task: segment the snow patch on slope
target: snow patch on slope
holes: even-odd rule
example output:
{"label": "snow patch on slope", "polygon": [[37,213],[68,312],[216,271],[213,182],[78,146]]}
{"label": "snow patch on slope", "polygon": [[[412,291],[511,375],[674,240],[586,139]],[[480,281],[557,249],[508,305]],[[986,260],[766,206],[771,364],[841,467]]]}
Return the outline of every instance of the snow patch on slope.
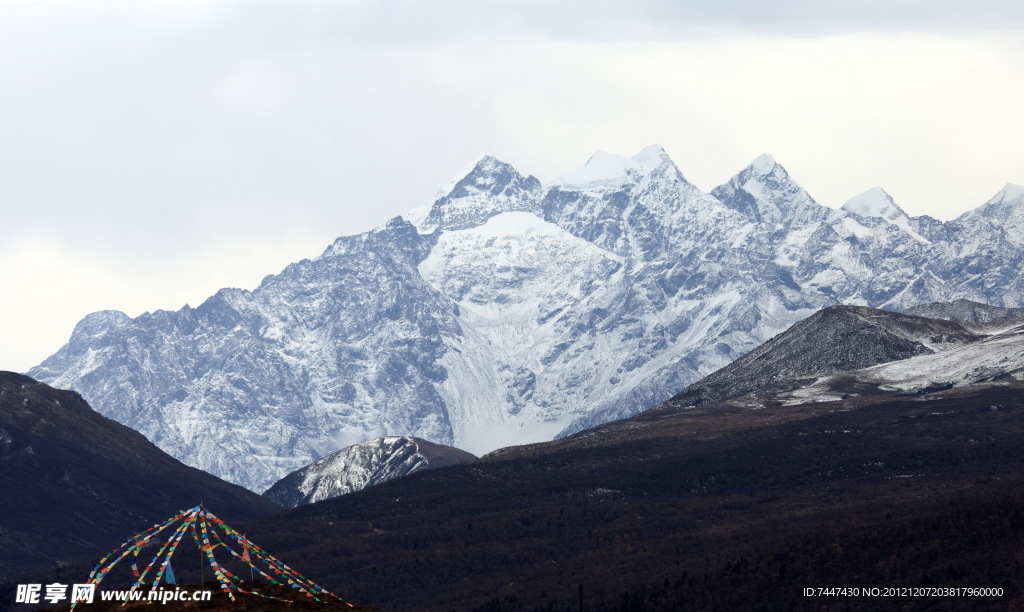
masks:
{"label": "snow patch on slope", "polygon": [[455,444],[476,453],[492,450],[500,437],[518,444],[549,439],[572,417],[529,402],[539,381],[555,365],[542,359],[554,350],[564,332],[557,324],[557,317],[567,304],[584,303],[621,269],[623,259],[529,213],[511,212],[497,215],[478,227],[444,233],[428,257],[419,266],[420,275],[435,289],[455,302],[462,335],[444,338],[450,349],[442,362],[450,375],[436,386],[449,407],[455,424]]}

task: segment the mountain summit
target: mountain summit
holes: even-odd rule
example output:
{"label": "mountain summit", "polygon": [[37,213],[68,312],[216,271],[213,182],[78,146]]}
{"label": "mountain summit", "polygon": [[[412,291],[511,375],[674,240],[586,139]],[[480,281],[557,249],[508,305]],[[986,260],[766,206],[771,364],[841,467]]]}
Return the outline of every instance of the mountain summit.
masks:
{"label": "mountain summit", "polygon": [[661,147],[649,147],[631,157],[601,153],[549,186],[492,157],[482,157],[429,205],[364,234],[338,238],[320,257],[292,264],[251,291],[224,288],[199,306],[129,317],[111,312],[87,316],[60,350],[30,372],[35,378],[82,393],[102,413],[137,429],[175,457],[259,492],[290,472],[351,444],[385,435],[412,435],[480,455],[501,446],[546,440],[635,413],[664,400],[825,306],[841,303],[896,309],[961,297],[1004,307],[1024,303],[1022,232],[998,223],[1011,195],[948,224],[924,217],[908,218],[877,191],[837,210],[820,205],[771,156],[762,156],[710,194],[690,184]]}
{"label": "mountain summit", "polygon": [[990,205],[999,204],[1020,204],[1024,203],[1024,186],[1009,183],[986,203]]}
{"label": "mountain summit", "polygon": [[792,179],[784,167],[771,156],[764,153],[727,183],[712,190],[712,195],[744,215],[751,221],[757,223],[792,223],[804,224],[825,221],[831,210],[820,205]]}
{"label": "mountain summit", "polygon": [[922,236],[912,227],[910,218],[885,190],[876,186],[860,194],[849,200],[843,205],[842,210],[861,218],[874,218],[884,220],[903,231],[916,240],[927,243],[927,239]]}

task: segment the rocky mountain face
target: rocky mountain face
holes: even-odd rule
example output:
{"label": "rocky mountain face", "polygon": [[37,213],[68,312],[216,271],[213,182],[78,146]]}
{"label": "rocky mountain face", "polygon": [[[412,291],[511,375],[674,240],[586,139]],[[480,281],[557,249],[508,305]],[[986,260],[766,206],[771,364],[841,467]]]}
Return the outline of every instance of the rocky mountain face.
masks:
{"label": "rocky mountain face", "polygon": [[457,448],[434,444],[424,440],[407,436],[393,436],[377,438],[342,449],[292,473],[277,482],[264,493],[264,497],[288,508],[320,501],[350,493],[422,470],[454,465],[474,460],[475,456]]}
{"label": "rocky mountain face", "polygon": [[504,445],[549,439],[634,413],[662,401],[821,308],[842,302],[897,310],[926,302],[965,298],[1003,306],[1021,306],[1023,298],[1024,193],[1010,186],[986,205],[951,222],[908,217],[881,189],[873,189],[836,210],[820,205],[767,155],[709,194],[691,185],[659,146],[629,158],[603,153],[548,186],[494,158],[485,157],[433,202],[368,233],[340,238],[318,258],[295,263],[251,291],[225,288],[199,306],[129,317],[117,312],[93,313],[79,323],[68,344],[30,373],[50,384],[79,391],[105,414],[131,426],[183,461],[259,491],[297,468],[348,445],[382,435],[410,435],[480,454]]}
{"label": "rocky mountain face", "polygon": [[249,519],[277,511],[281,507],[246,490],[190,467],[167,455],[138,433],[94,411],[77,393],[58,390],[19,374],[0,372],[0,499],[0,582],[78,561],[97,559],[114,548],[126,537],[178,511],[202,501],[226,518]]}

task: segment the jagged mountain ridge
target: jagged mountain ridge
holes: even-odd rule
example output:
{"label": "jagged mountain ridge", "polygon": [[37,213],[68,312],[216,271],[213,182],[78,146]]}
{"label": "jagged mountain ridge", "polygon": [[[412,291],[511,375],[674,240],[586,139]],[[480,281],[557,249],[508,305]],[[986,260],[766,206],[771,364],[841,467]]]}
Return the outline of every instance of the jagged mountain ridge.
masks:
{"label": "jagged mountain ridge", "polygon": [[264,493],[264,497],[289,508],[339,496],[426,469],[430,469],[472,461],[476,456],[456,448],[434,444],[424,440],[408,436],[394,436],[377,438],[342,449],[293,472],[278,481]]}
{"label": "jagged mountain ridge", "polygon": [[[78,390],[105,413],[138,429],[177,457],[259,491],[288,472],[347,445],[381,435],[408,434],[480,454],[502,445],[547,439],[631,414],[664,400],[826,305],[849,303],[892,308],[963,297],[1012,307],[1023,302],[1020,241],[979,214],[944,223],[927,218],[874,218],[871,207],[835,210],[818,204],[770,157],[764,156],[710,195],[689,183],[660,147],[650,147],[632,158],[598,154],[583,168],[547,186],[488,156],[434,202],[366,234],[340,238],[318,258],[295,263],[251,291],[224,289],[197,308],[148,313],[134,319],[112,312],[91,314],[80,323],[68,344],[30,373],[55,385]],[[1021,208],[1005,197],[999,201],[999,214],[1021,215]]]}

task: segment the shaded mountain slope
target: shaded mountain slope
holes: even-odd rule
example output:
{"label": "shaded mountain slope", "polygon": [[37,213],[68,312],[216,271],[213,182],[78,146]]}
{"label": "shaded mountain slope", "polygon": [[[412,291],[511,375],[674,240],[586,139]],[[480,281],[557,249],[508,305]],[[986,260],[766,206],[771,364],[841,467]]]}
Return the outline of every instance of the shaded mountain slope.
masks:
{"label": "shaded mountain slope", "polygon": [[991,381],[1024,381],[1024,322],[1020,321],[986,323],[991,333],[972,343],[949,348],[944,350],[847,372],[828,374],[796,382],[791,388],[772,397],[767,401],[785,404],[797,404],[809,401],[822,401],[882,393],[891,393],[903,395],[922,395],[945,389],[968,386]]}
{"label": "shaded mountain slope", "polygon": [[951,346],[980,340],[984,336],[957,323],[856,306],[835,306],[824,309],[802,321],[723,368],[690,386],[669,400],[672,406],[695,406],[728,399],[754,392],[766,393],[783,389],[795,380],[815,374],[826,374],[854,370],[945,349]]}
{"label": "shaded mountain slope", "polygon": [[55,389],[19,374],[0,372],[0,492],[0,581],[80,560],[98,558],[122,542],[124,538],[181,509],[202,501],[233,521],[274,513],[280,507],[244,489],[186,465],[166,454],[137,432],[95,412],[77,393]]}

